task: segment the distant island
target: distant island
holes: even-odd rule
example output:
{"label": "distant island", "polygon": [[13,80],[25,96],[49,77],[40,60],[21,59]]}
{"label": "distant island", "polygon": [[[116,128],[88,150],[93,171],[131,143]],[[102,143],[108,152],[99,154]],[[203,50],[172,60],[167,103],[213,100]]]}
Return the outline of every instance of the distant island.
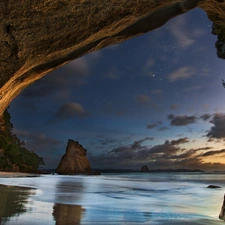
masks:
{"label": "distant island", "polygon": [[[149,170],[149,172],[144,172],[146,173],[163,172],[205,172],[205,171],[198,169],[186,169],[182,168],[180,169],[159,169]],[[141,170],[127,169],[96,169],[102,173],[128,173],[141,172]]]}
{"label": "distant island", "polygon": [[98,171],[102,173],[126,173],[141,172],[139,170],[125,169],[93,169],[94,171]]}
{"label": "distant island", "polygon": [[148,172],[205,172],[205,171],[198,169],[184,169],[180,168],[182,169],[157,169],[151,170]]}

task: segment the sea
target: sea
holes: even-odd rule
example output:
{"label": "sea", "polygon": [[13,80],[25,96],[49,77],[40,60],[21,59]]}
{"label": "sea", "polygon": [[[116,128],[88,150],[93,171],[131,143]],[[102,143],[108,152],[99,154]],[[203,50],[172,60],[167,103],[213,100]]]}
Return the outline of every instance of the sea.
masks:
{"label": "sea", "polygon": [[[0,225],[93,225],[152,225],[181,225],[203,225],[225,224],[218,217],[223,201],[225,186],[225,173],[203,173],[199,172],[191,173],[186,172],[168,173],[109,173],[98,176],[73,176],[51,175],[42,175],[38,177],[0,177]],[[214,189],[210,189],[206,187],[209,185],[218,185],[222,188]]]}

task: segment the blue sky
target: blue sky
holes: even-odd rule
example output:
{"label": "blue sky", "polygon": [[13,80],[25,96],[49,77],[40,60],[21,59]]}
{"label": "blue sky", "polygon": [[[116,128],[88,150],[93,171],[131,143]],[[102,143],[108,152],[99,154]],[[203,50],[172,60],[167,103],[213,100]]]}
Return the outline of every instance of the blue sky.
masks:
{"label": "blue sky", "polygon": [[12,103],[10,109],[15,134],[26,142],[26,146],[43,157],[46,163],[46,168],[55,168],[64,153],[68,139],[78,140],[88,151],[88,157],[93,168],[129,168],[138,169],[143,165],[148,165],[150,169],[163,168],[198,168],[206,170],[225,170],[225,162],[224,157],[225,119],[224,113],[225,91],[221,83],[221,78],[225,78],[224,73],[225,67],[224,60],[217,58],[215,46],[216,37],[211,34],[211,23],[202,10],[196,9],[188,13],[175,18],[162,27],[146,34],[117,45],[111,46],[78,59],[51,73],[24,90]]}

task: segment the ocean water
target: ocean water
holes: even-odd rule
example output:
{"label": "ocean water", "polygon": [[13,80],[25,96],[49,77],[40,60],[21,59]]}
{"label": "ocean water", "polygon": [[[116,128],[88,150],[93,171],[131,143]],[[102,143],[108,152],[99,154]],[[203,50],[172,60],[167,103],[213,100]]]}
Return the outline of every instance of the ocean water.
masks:
{"label": "ocean water", "polygon": [[[43,175],[39,177],[11,178],[0,178],[0,224],[3,225],[33,225],[50,225],[54,224],[59,225],[93,225],[120,224],[124,225],[133,224],[157,225],[164,224],[185,224],[183,225],[196,224],[225,224],[218,217],[223,200],[225,188],[225,174],[213,173],[128,173],[114,174],[112,173],[99,176],[75,176]],[[221,186],[221,189],[208,189],[207,186],[211,184]]]}

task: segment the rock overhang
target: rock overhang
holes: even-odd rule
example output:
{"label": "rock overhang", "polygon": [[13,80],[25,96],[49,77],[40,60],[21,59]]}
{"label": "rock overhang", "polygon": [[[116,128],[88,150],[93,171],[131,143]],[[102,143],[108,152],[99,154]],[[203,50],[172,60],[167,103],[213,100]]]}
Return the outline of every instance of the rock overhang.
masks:
{"label": "rock overhang", "polygon": [[214,21],[214,29],[213,33],[218,35],[219,41],[217,45],[219,58],[225,57],[222,53],[221,42],[225,41],[225,5],[224,1],[218,0],[167,0],[163,1],[149,0],[126,1],[121,0],[118,5],[118,0],[58,0],[54,1],[44,0],[24,0],[23,3],[12,0],[2,0],[0,4],[0,46],[1,50],[0,55],[0,115],[15,97],[25,88],[48,73],[70,61],[89,53],[142,34],[157,28],[164,24],[170,19],[186,12],[196,7],[199,7],[205,10],[210,20]]}

